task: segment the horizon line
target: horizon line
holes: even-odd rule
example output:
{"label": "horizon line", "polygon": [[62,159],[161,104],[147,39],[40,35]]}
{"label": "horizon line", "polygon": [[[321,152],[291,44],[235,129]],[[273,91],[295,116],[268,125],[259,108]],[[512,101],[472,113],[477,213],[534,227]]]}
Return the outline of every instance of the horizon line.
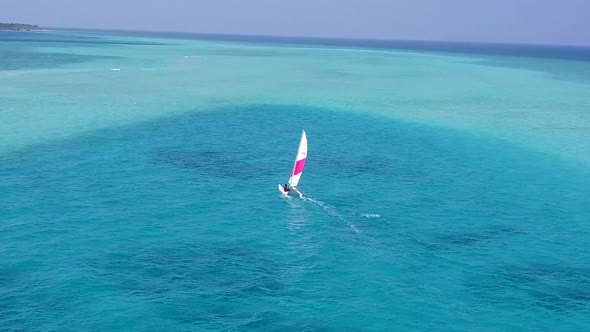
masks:
{"label": "horizon line", "polygon": [[432,43],[460,44],[465,45],[486,45],[509,46],[534,46],[557,47],[564,47],[590,49],[590,44],[553,44],[537,42],[508,42],[486,41],[452,40],[412,39],[403,39],[367,37],[341,37],[319,36],[287,35],[261,34],[233,33],[209,32],[184,31],[162,30],[142,30],[132,29],[80,27],[37,26],[41,29],[48,29],[72,31],[91,31],[143,33],[185,34],[199,36],[214,36],[237,37],[249,37],[280,38],[297,40],[338,41],[365,41],[388,42]]}

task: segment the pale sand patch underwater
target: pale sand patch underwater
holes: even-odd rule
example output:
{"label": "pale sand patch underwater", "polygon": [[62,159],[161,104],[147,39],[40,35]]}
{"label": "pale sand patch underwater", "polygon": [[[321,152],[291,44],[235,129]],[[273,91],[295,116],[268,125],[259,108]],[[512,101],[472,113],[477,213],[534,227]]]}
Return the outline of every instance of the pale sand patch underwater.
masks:
{"label": "pale sand patch underwater", "polygon": [[[24,67],[0,72],[0,94],[2,102],[0,130],[3,134],[0,150],[5,151],[58,138],[64,138],[91,130],[151,119],[156,117],[225,105],[262,102],[314,106],[359,112],[377,112],[398,119],[454,128],[494,137],[590,165],[590,121],[589,82],[571,81],[557,78],[548,73],[518,67],[518,62],[547,62],[547,66],[559,66],[559,60],[514,58],[512,67],[488,66],[476,57],[468,56],[296,45],[261,45],[225,42],[138,38],[54,31],[54,43],[5,44],[43,64],[37,70]],[[60,39],[82,39],[76,43],[62,44]]]}

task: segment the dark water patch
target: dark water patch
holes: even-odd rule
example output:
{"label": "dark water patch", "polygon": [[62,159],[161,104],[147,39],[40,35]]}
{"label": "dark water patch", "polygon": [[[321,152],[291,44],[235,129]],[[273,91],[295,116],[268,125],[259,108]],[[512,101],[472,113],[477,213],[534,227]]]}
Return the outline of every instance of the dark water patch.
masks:
{"label": "dark water patch", "polygon": [[[240,303],[252,297],[279,296],[286,287],[282,275],[283,266],[266,258],[264,254],[255,250],[228,242],[229,243],[202,243],[198,245],[186,245],[174,247],[144,248],[125,248],[118,253],[113,253],[99,259],[93,264],[103,278],[111,279],[121,290],[131,295],[147,299],[168,314],[172,314],[176,319],[184,323],[196,322],[222,316],[217,310],[226,303]],[[168,298],[179,293],[191,294],[190,299],[199,305],[189,308],[177,308],[171,304],[166,304]],[[233,309],[226,313],[231,316]],[[163,307],[157,304],[164,303]]]}
{"label": "dark water patch", "polygon": [[246,180],[272,172],[270,165],[261,165],[252,153],[250,154],[243,150],[231,151],[212,151],[208,150],[202,151],[164,151],[154,151],[154,160],[158,163],[172,165],[190,170],[202,175],[223,178],[229,178],[237,180]]}
{"label": "dark water patch", "polygon": [[516,228],[499,225],[499,226],[487,228],[478,232],[460,232],[436,237],[433,241],[426,244],[429,249],[438,250],[445,250],[494,243],[494,241],[507,237],[524,234],[525,233],[516,229]]}
{"label": "dark water patch", "polygon": [[0,290],[4,287],[12,285],[17,284],[20,279],[19,274],[15,273],[15,271],[9,269],[3,268],[4,269],[0,269]]}
{"label": "dark water patch", "polygon": [[97,61],[126,59],[123,57],[115,56],[82,55],[65,53],[41,52],[23,49],[19,50],[6,50],[0,53],[0,70],[16,70],[27,69],[50,68],[54,68],[66,65]]}
{"label": "dark water patch", "polygon": [[[319,319],[310,318],[306,319],[299,317],[289,317],[289,320],[272,321],[264,326],[264,329],[268,331],[278,331],[276,332],[285,331],[320,332],[345,331],[358,331],[358,328],[353,328],[339,323],[337,319],[329,320],[323,322]],[[252,328],[248,330],[256,331],[261,330],[258,328]]]}
{"label": "dark water patch", "polygon": [[[248,309],[248,303],[262,297],[269,299],[274,296],[279,296],[285,287],[284,282],[280,276],[281,267],[263,257],[260,252],[230,243],[203,244],[200,249],[185,251],[185,249],[177,250],[158,251],[152,256],[131,258],[140,264],[134,268],[139,268],[138,278],[155,277],[155,285],[168,284],[170,288],[156,294],[150,289],[142,288],[136,289],[144,296],[151,297],[155,296],[160,299],[154,308],[165,318],[174,320],[182,324],[220,324],[226,326],[235,326],[238,322],[246,320],[259,309]],[[181,306],[165,299],[184,292],[187,294]],[[151,271],[155,258],[164,262],[157,274]],[[185,254],[193,254],[196,258],[187,258]]]}
{"label": "dark water patch", "polygon": [[[301,130],[310,127],[312,119],[319,114],[315,109],[296,106],[274,105],[247,105],[243,106],[222,108],[209,112],[200,112],[160,123],[158,131],[170,139],[154,143],[155,147],[150,154],[156,163],[168,164],[192,170],[199,174],[236,179],[248,179],[280,173],[287,177],[291,169]],[[282,123],[289,117],[297,117],[309,122],[310,126],[300,126],[296,129],[287,131],[282,130]],[[176,148],[177,143],[176,138],[181,139],[187,135],[192,136],[193,140],[182,149]],[[139,129],[147,132],[153,130],[150,125]],[[252,123],[256,123],[257,130],[250,130]],[[311,167],[318,162],[312,161],[306,167]],[[269,144],[273,146],[273,150],[269,150]],[[281,166],[277,169],[277,160]]]}
{"label": "dark water patch", "polygon": [[578,267],[562,264],[544,264],[538,263],[521,266],[508,266],[504,269],[490,274],[486,277],[477,278],[466,284],[476,293],[491,300],[513,301],[522,302],[552,311],[561,312],[576,311],[590,308],[590,268],[584,267]]}
{"label": "dark water patch", "polygon": [[323,175],[329,175],[336,176],[340,178],[349,178],[366,175],[373,176],[391,176],[397,169],[393,163],[393,159],[368,155],[353,158],[343,154],[336,155],[322,154],[314,158],[314,162],[325,167],[318,168],[318,172]]}
{"label": "dark water patch", "polygon": [[511,57],[496,57],[490,56],[471,61],[463,62],[469,64],[473,64],[491,67],[520,69],[529,70],[541,73],[545,73],[550,75],[555,79],[588,84],[590,81],[590,61],[579,61],[581,60],[564,61],[560,59],[538,59]]}
{"label": "dark water patch", "polygon": [[[71,294],[59,294],[51,287],[51,280],[38,276],[28,276],[25,281],[21,278],[10,280],[13,282],[5,287],[0,286],[0,330],[10,331],[29,330],[36,328],[33,321],[47,323],[59,317],[66,317],[70,312],[69,305],[79,299]],[[57,288],[63,287],[60,284]]]}
{"label": "dark water patch", "polygon": [[[266,161],[280,160],[289,172],[297,145],[301,129],[305,129],[315,148],[310,150],[306,166],[310,173],[325,176],[354,177],[366,175],[426,177],[430,175],[427,169],[421,169],[419,164],[409,168],[406,159],[398,154],[384,155],[373,150],[382,149],[383,140],[388,140],[389,148],[394,149],[406,139],[407,130],[397,131],[392,127],[377,125],[372,128],[363,127],[358,130],[349,130],[350,126],[355,129],[354,121],[370,121],[372,116],[347,113],[345,117],[339,112],[329,109],[295,105],[269,104],[256,104],[221,108],[206,114],[195,114],[182,119],[182,123],[175,122],[168,124],[177,131],[169,135],[175,135],[180,131],[194,132],[195,138],[204,140],[200,145],[211,142],[218,145],[223,144],[223,148],[190,152],[186,152],[187,159],[180,154],[178,164],[188,164],[201,157],[205,159],[216,158],[223,164],[229,159],[251,160],[260,165]],[[273,155],[256,153],[263,150],[268,151],[268,140],[275,142]],[[262,166],[264,171],[276,170],[276,164]],[[254,132],[247,130],[254,121],[259,128]],[[291,123],[288,130],[282,125],[287,120]],[[242,138],[246,131],[250,139],[245,142]],[[226,119],[222,125],[218,122],[220,118]],[[404,153],[420,153],[404,150]],[[333,142],[347,142],[338,145]],[[354,157],[349,151],[354,149]],[[376,116],[376,121],[383,121]]]}
{"label": "dark water patch", "polygon": [[262,311],[264,312],[257,313],[243,320],[248,322],[243,324],[238,324],[235,328],[236,331],[274,331],[278,332],[289,331],[318,332],[343,331],[357,331],[349,327],[339,326],[338,322],[323,323],[318,319],[311,318],[306,320],[302,317],[296,317],[291,313],[285,313],[274,311]]}

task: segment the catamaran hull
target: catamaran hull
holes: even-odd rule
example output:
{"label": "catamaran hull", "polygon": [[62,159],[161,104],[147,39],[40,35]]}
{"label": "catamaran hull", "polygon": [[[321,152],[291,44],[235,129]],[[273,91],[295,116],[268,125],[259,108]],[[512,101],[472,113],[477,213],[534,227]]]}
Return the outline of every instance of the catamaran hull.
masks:
{"label": "catamaran hull", "polygon": [[296,194],[303,198],[303,194],[300,192],[295,188],[293,188],[289,191],[285,191],[283,186],[279,184],[278,187],[279,191],[285,196],[287,196],[290,194]]}
{"label": "catamaran hull", "polygon": [[288,196],[289,192],[284,190],[284,187],[283,186],[279,184],[278,187],[279,190],[283,195]]}

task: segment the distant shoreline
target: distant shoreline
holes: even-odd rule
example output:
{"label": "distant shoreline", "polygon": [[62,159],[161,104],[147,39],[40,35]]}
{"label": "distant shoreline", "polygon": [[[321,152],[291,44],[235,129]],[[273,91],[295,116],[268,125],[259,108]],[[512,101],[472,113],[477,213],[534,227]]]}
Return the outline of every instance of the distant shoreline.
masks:
{"label": "distant shoreline", "polygon": [[0,31],[34,31],[39,30],[39,26],[38,25],[19,23],[0,23]]}
{"label": "distant shoreline", "polygon": [[44,32],[57,31],[53,29],[43,29],[39,28],[41,29],[29,30],[18,30],[4,29],[0,29],[0,31],[5,32]]}

